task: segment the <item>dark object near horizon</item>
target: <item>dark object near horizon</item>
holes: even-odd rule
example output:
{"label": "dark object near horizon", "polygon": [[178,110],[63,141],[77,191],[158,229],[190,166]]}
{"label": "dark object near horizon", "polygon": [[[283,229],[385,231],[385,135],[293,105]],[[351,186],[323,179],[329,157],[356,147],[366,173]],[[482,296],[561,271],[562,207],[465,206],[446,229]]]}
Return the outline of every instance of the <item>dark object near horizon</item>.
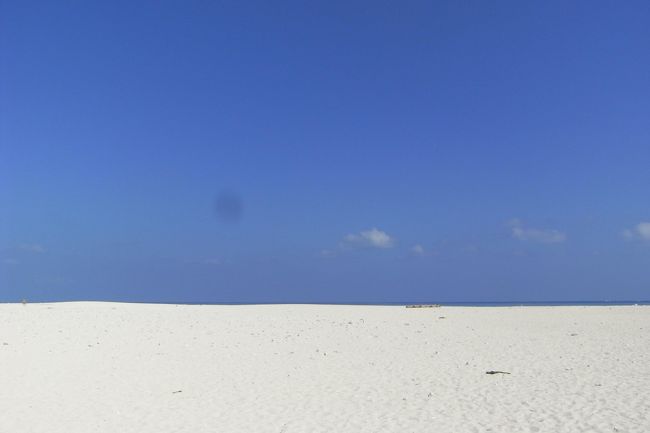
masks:
{"label": "dark object near horizon", "polygon": [[215,201],[215,212],[218,219],[223,222],[232,223],[240,221],[243,213],[243,204],[241,198],[236,194],[228,192],[222,192],[217,197]]}
{"label": "dark object near horizon", "polygon": [[498,374],[511,374],[511,373],[503,371],[486,371],[486,374],[491,374],[489,375]]}
{"label": "dark object near horizon", "polygon": [[413,304],[411,305],[406,305],[406,308],[437,308],[442,306],[439,304]]}

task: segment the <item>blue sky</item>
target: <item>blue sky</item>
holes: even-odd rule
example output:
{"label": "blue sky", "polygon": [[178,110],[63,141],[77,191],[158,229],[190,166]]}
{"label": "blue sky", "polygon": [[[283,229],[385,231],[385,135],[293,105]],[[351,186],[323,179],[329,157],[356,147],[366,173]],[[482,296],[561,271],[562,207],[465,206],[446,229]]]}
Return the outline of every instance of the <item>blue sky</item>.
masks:
{"label": "blue sky", "polygon": [[0,301],[94,299],[171,302],[348,302],[650,299],[650,55],[650,5],[646,2],[240,2],[0,2]]}

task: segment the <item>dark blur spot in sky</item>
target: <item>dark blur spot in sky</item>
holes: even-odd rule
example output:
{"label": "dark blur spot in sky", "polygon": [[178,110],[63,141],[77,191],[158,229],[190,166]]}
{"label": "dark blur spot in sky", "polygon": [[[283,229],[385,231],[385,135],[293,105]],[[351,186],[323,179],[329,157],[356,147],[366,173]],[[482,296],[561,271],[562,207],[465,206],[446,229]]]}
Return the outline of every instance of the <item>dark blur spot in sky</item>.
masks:
{"label": "dark blur spot in sky", "polygon": [[215,212],[218,219],[223,222],[230,223],[238,222],[241,220],[243,213],[243,204],[239,195],[231,192],[222,192],[217,197],[215,203]]}

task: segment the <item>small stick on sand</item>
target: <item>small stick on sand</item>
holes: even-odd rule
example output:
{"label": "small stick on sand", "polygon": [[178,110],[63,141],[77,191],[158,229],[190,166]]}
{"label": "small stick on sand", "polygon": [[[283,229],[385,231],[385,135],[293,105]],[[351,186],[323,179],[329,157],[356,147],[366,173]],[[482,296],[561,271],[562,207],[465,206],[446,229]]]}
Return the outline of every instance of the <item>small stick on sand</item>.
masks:
{"label": "small stick on sand", "polygon": [[486,371],[486,374],[491,374],[489,375],[498,374],[511,374],[511,373],[503,371]]}

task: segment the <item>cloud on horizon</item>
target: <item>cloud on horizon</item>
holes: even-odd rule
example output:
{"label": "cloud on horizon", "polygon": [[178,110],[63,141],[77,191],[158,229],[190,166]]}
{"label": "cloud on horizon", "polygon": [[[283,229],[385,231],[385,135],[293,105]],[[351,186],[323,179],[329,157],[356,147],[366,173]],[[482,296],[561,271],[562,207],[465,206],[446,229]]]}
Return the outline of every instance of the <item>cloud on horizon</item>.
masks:
{"label": "cloud on horizon", "polygon": [[320,257],[325,258],[331,258],[336,257],[337,253],[335,251],[328,249],[322,249],[320,252]]}
{"label": "cloud on horizon", "polygon": [[23,243],[18,246],[19,249],[26,252],[34,253],[38,254],[47,252],[46,251],[46,250],[42,245],[38,244],[33,244]]}
{"label": "cloud on horizon", "polygon": [[650,241],[650,222],[641,222],[631,229],[627,229],[623,231],[623,236],[628,239],[638,239],[646,241]]}
{"label": "cloud on horizon", "polygon": [[507,224],[510,226],[512,238],[522,241],[529,241],[548,244],[559,243],[565,242],[566,238],[566,234],[556,229],[541,229],[526,227],[523,224],[519,219],[513,219]]}
{"label": "cloud on horizon", "polygon": [[349,234],[345,236],[341,244],[341,247],[346,248],[372,248],[385,249],[392,248],[396,241],[389,235],[387,233],[376,228],[372,228],[372,229],[364,231],[357,234]]}

